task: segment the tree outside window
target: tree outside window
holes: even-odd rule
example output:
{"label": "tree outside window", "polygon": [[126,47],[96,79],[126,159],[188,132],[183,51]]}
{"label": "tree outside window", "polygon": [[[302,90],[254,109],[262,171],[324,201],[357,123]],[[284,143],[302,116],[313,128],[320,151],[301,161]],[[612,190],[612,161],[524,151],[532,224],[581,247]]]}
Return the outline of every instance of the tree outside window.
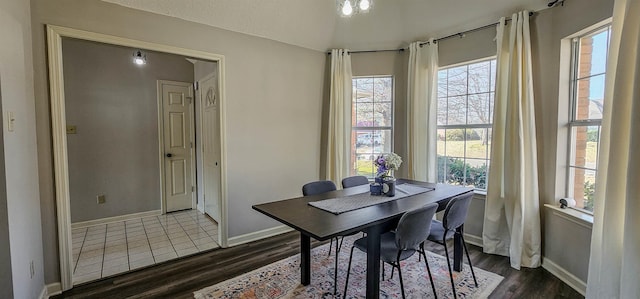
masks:
{"label": "tree outside window", "polygon": [[351,175],[363,175],[372,179],[375,175],[374,159],[380,154],[392,152],[393,138],[392,140],[393,124],[393,78],[390,76],[375,76],[371,77],[358,77],[353,79],[352,108],[351,161],[352,165],[351,170]]}
{"label": "tree outside window", "polygon": [[496,59],[489,59],[441,69],[438,73],[437,145],[438,165],[438,182],[469,186],[479,189],[486,189],[487,183],[487,175],[490,159],[491,128],[493,119],[493,110],[495,91]]}

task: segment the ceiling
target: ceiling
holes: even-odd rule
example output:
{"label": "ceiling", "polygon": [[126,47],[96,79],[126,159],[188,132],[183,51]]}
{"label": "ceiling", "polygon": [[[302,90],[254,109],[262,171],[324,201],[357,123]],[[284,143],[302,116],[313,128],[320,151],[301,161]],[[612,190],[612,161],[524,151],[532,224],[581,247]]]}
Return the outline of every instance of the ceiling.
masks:
{"label": "ceiling", "polygon": [[339,17],[335,0],[196,0],[186,1],[164,0],[102,0],[132,8],[204,24],[233,31],[266,38],[298,46],[321,51],[333,48],[348,48],[352,50],[366,50],[395,48],[403,46],[412,41],[441,37],[495,22],[501,17],[526,9],[534,11],[546,8],[548,0],[373,0],[372,11],[347,18]]}

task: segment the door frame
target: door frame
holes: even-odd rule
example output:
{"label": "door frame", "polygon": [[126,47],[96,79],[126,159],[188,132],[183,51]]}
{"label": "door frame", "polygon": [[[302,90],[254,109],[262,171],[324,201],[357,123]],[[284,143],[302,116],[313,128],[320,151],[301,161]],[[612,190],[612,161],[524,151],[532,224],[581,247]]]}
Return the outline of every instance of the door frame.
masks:
{"label": "door frame", "polygon": [[71,221],[69,183],[68,156],[66,129],[65,100],[62,47],[62,37],[66,37],[167,53],[193,58],[217,62],[218,72],[218,77],[220,120],[221,174],[220,184],[221,192],[221,216],[218,225],[219,242],[221,247],[228,247],[227,210],[227,198],[228,194],[227,183],[226,124],[225,77],[225,57],[222,55],[196,50],[131,39],[59,26],[46,24],[47,38],[48,67],[51,113],[51,129],[53,144],[53,165],[55,185],[56,213],[57,223],[61,287],[62,291],[73,288]]}
{"label": "door frame", "polygon": [[[195,92],[193,88],[193,83],[165,80],[157,80],[158,127],[159,155],[160,179],[161,214],[165,214],[167,211],[167,206],[165,189],[166,185],[166,169],[165,165],[166,161],[165,157],[164,130],[164,109],[162,88],[163,84],[168,84],[188,86],[191,90],[191,97],[189,97],[189,112],[191,121],[189,122],[190,130],[189,143],[190,141],[190,156],[189,163],[191,167],[191,187],[200,188],[197,184],[196,178],[195,151],[194,145],[195,143],[195,98]],[[196,190],[192,190],[191,197],[191,209],[197,209],[196,194],[197,194]]]}

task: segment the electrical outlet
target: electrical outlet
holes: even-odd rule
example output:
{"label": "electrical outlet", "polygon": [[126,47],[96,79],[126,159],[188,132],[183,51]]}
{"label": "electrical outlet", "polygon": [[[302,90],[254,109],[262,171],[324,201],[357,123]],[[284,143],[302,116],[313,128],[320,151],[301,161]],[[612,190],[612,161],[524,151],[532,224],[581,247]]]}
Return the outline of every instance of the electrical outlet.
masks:
{"label": "electrical outlet", "polygon": [[30,262],[30,276],[31,280],[35,275],[35,271],[34,262],[32,259]]}
{"label": "electrical outlet", "polygon": [[66,130],[67,134],[76,134],[77,132],[77,127],[74,125],[67,125]]}
{"label": "electrical outlet", "polygon": [[97,198],[97,203],[100,204],[104,204],[106,201],[106,197],[103,193],[102,195],[98,195]]}

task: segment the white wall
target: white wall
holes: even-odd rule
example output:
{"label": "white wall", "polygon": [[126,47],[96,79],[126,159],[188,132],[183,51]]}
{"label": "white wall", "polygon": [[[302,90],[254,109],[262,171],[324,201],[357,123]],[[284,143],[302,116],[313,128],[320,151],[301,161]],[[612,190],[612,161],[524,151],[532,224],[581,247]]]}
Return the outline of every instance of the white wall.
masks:
{"label": "white wall", "polygon": [[[0,0],[0,35],[2,42],[0,49],[0,90],[2,102],[2,112],[6,121],[7,112],[13,112],[15,117],[15,128],[10,132],[3,121],[4,169],[6,180],[6,203],[8,219],[9,244],[11,256],[11,264],[13,295],[16,298],[37,298],[44,286],[43,251],[42,244],[41,217],[39,204],[38,163],[36,149],[36,133],[33,82],[32,38],[30,19],[30,7],[28,2],[22,1]],[[31,262],[34,266],[35,274],[31,278],[30,269]]]}
{"label": "white wall", "polygon": [[[76,134],[67,134],[71,221],[73,223],[161,209],[158,122],[157,80],[168,80],[193,83],[194,66],[181,56],[144,50],[148,63],[141,66],[132,64],[132,56],[135,49],[63,37],[63,62],[67,125],[76,125]],[[105,195],[107,201],[103,204],[97,204],[97,195]]]}
{"label": "white wall", "polygon": [[52,24],[168,45],[182,47],[225,55],[226,78],[226,109],[228,217],[228,236],[233,237],[280,225],[279,223],[253,210],[252,205],[301,195],[301,187],[305,182],[319,179],[320,135],[325,57],[324,53],[163,16],[138,11],[96,0],[68,0],[62,1],[32,0],[33,11],[35,79],[39,165],[41,190],[40,194],[43,213],[44,242],[46,263],[46,282],[59,282],[59,276],[55,216],[55,201],[52,172],[50,123],[44,24]]}

